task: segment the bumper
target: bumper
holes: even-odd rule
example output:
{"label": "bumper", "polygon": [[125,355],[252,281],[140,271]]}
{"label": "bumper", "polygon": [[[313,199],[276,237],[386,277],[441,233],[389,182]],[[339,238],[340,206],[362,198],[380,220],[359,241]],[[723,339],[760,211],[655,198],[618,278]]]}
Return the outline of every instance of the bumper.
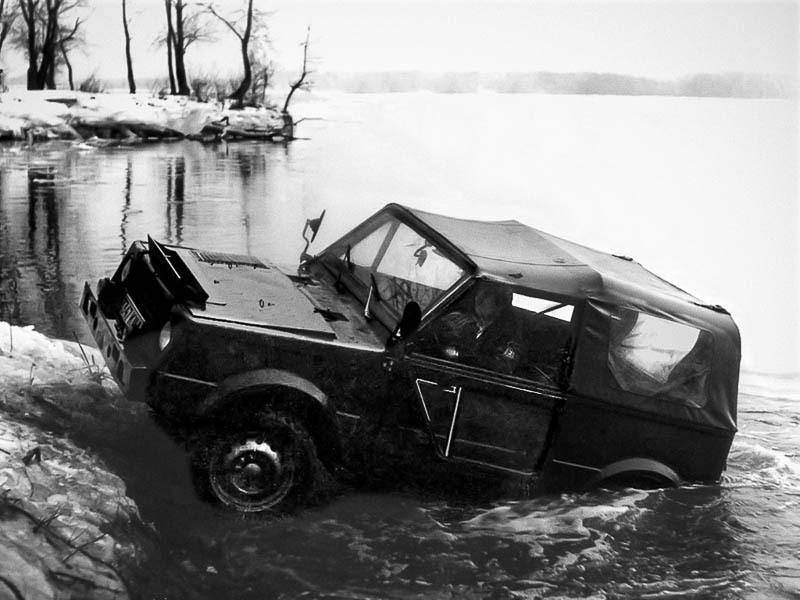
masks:
{"label": "bumper", "polygon": [[104,358],[110,372],[128,399],[134,401],[146,401],[146,391],[151,371],[145,366],[137,363],[128,356],[122,343],[118,340],[113,328],[106,317],[102,312],[97,300],[88,283],[85,283],[80,302],[80,308],[88,324],[93,337]]}

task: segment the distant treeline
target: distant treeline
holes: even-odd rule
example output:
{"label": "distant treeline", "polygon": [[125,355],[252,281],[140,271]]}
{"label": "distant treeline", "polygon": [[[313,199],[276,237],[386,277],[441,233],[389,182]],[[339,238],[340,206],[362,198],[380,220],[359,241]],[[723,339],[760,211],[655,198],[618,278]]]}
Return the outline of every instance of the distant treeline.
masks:
{"label": "distant treeline", "polygon": [[536,72],[524,73],[490,73],[468,72],[440,73],[408,72],[325,73],[320,72],[315,75],[315,85],[317,89],[339,90],[352,93],[381,93],[427,91],[442,93],[471,93],[479,91],[493,91],[499,93],[532,93],[677,96],[757,98],[782,98],[795,96],[797,90],[793,82],[788,82],[756,73],[731,73],[695,74],[675,80],[661,80],[620,74],[583,72],[575,73]]}

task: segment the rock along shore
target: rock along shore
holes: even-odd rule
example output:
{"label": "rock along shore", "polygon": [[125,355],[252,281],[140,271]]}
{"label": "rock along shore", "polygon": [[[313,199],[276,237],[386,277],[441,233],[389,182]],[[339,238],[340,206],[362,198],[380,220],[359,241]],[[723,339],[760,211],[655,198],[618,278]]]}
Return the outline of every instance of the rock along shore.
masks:
{"label": "rock along shore", "polygon": [[92,599],[123,599],[138,596],[131,588],[154,542],[154,529],[141,521],[136,503],[126,495],[125,483],[108,469],[96,455],[78,446],[70,438],[70,428],[82,421],[82,426],[104,426],[102,416],[92,416],[98,404],[125,403],[115,386],[101,370],[102,360],[95,350],[74,343],[53,340],[32,330],[0,322],[0,600],[81,598]]}

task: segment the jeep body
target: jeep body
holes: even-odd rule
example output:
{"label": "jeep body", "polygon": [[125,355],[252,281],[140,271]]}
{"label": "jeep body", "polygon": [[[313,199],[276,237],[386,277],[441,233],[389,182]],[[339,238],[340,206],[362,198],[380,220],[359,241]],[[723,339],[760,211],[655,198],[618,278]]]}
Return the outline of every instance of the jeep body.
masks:
{"label": "jeep body", "polygon": [[[285,509],[305,502],[320,471],[394,477],[402,472],[428,481],[462,483],[517,495],[582,488],[609,482],[656,485],[719,481],[734,434],[740,345],[737,328],[723,308],[707,305],[629,260],[582,247],[513,221],[466,221],[390,204],[314,257],[305,254],[297,271],[288,272],[257,258],[161,244],[152,239],[132,244],[114,275],[99,282],[96,294],[87,283],[80,306],[112,374],[129,399],[145,402],[191,441],[195,479],[211,499],[242,511]],[[491,319],[481,320],[480,298],[503,304]]]}

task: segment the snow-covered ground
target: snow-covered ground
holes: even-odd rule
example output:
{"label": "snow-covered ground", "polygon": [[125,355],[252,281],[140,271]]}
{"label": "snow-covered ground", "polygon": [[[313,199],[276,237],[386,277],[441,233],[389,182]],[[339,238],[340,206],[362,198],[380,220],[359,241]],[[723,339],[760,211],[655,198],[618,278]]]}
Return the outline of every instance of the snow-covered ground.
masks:
{"label": "snow-covered ground", "polygon": [[[16,327],[0,321],[0,517],[0,598],[127,598],[130,594],[126,580],[144,559],[150,529],[141,523],[137,506],[127,494],[123,480],[109,471],[97,456],[72,442],[69,434],[79,420],[90,418],[99,403],[125,402],[116,387],[100,367],[103,363],[97,351],[71,342],[53,340],[28,327]],[[95,416],[98,425],[103,427],[102,418]]]}
{"label": "snow-covered ground", "polygon": [[185,136],[199,135],[208,124],[223,120],[226,127],[241,131],[279,131],[282,125],[280,114],[272,109],[247,107],[241,110],[233,110],[222,104],[197,102],[181,96],[156,97],[148,94],[90,93],[60,90],[31,91],[19,90],[0,94],[0,138],[27,139],[30,133],[38,137],[75,137],[75,129],[88,128],[99,131],[110,126],[118,125],[166,134]]}

